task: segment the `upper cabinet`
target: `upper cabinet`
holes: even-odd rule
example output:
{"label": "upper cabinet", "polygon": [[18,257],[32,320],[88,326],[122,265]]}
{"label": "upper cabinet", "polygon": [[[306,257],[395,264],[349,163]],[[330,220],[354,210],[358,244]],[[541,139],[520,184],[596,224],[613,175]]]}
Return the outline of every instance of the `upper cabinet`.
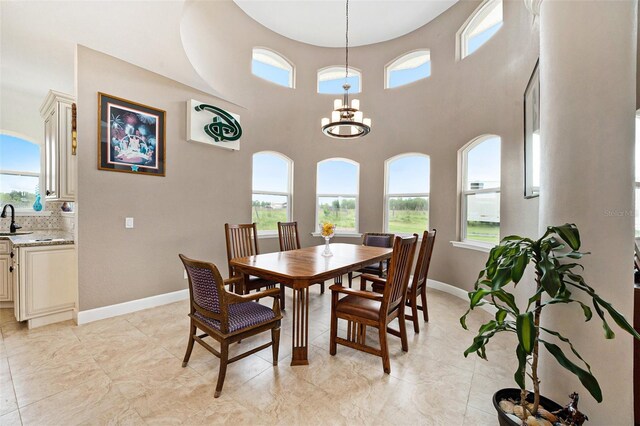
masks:
{"label": "upper cabinet", "polygon": [[48,200],[74,201],[76,196],[77,172],[77,163],[75,154],[72,150],[73,139],[72,132],[73,109],[75,100],[73,96],[50,90],[40,109],[40,113],[44,121],[45,163],[44,171],[45,175],[45,195]]}

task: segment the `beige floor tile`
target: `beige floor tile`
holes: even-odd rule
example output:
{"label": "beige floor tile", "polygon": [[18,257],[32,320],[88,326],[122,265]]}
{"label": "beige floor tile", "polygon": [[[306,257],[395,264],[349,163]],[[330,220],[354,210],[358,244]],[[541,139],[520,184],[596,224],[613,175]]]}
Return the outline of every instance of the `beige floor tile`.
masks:
{"label": "beige floor tile", "polygon": [[488,376],[478,373],[474,373],[469,393],[469,396],[467,404],[470,407],[489,413],[495,413],[492,400],[494,392],[502,388],[516,387],[512,376],[503,376],[499,374]]}
{"label": "beige floor tile", "polygon": [[117,391],[107,376],[103,374],[100,377],[20,409],[24,425],[78,425],[82,424],[103,425],[110,424],[143,425],[144,421],[121,394]]}
{"label": "beige floor tile", "polygon": [[46,356],[68,345],[77,343],[78,339],[72,331],[70,327],[73,323],[70,321],[59,323],[29,330],[26,323],[14,323],[2,326],[3,341],[5,346],[7,357],[18,356],[24,357],[27,356]]}
{"label": "beige floor tile", "polygon": [[6,358],[0,358],[0,416],[9,413],[18,409],[18,406],[14,390],[13,383],[8,361]]}
{"label": "beige floor tile", "polygon": [[495,411],[491,414],[471,407],[467,407],[464,419],[464,426],[494,426],[498,424],[498,419],[497,414]]}
{"label": "beige floor tile", "polygon": [[14,314],[14,309],[12,308],[0,308],[0,326],[7,324],[13,323],[17,323],[16,322]]}
{"label": "beige floor tile", "polygon": [[9,413],[2,415],[0,415],[0,425],[5,426],[21,426],[22,424],[19,411],[17,409]]}

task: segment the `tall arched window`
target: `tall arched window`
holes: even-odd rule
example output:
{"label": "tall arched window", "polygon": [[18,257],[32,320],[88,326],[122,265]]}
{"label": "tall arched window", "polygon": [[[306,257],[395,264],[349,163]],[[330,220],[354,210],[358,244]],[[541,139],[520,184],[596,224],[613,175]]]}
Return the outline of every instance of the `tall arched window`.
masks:
{"label": "tall arched window", "polygon": [[345,78],[345,66],[331,66],[319,70],[317,76],[318,83],[317,88],[318,93],[323,94],[340,94],[344,93],[343,84],[346,82],[351,85],[349,92],[350,94],[359,93],[361,92],[361,73],[359,70],[349,67],[346,81]]}
{"label": "tall arched window", "polygon": [[475,139],[460,151],[461,159],[462,186],[461,197],[461,240],[482,243],[489,245],[498,244],[500,237],[500,185],[501,141],[500,137],[493,135],[485,135]]}
{"label": "tall arched window", "polygon": [[257,223],[259,235],[277,234],[277,221],[286,222],[292,219],[292,198],[293,162],[288,157],[276,152],[265,151],[253,154],[252,185],[252,221]]}
{"label": "tall arched window", "polygon": [[281,55],[271,50],[263,48],[254,48],[252,56],[252,73],[258,77],[276,84],[290,88],[294,88],[294,68],[292,64]]}
{"label": "tall arched window", "polygon": [[431,69],[430,52],[427,48],[407,53],[396,59],[385,67],[385,88],[393,88],[401,86],[423,79],[425,79],[431,75]]}
{"label": "tall arched window", "polygon": [[359,183],[359,163],[343,158],[332,158],[318,162],[317,169],[316,192],[316,231],[319,231],[319,224],[323,222],[330,222],[336,225],[336,233],[358,233],[358,205]]}
{"label": "tall arched window", "polygon": [[495,35],[502,25],[503,19],[503,0],[485,0],[472,14],[456,34],[456,54],[458,61],[473,53]]}
{"label": "tall arched window", "polygon": [[416,233],[420,234],[429,227],[429,201],[430,179],[430,159],[427,155],[416,153],[400,154],[385,161],[385,203],[384,226],[385,232],[400,234],[411,234]]}
{"label": "tall arched window", "polygon": [[[17,209],[28,211],[33,211],[36,194],[39,190],[41,165],[40,150],[40,145],[17,136],[0,133],[0,204],[10,203]],[[42,202],[44,206],[44,196],[42,196]]]}

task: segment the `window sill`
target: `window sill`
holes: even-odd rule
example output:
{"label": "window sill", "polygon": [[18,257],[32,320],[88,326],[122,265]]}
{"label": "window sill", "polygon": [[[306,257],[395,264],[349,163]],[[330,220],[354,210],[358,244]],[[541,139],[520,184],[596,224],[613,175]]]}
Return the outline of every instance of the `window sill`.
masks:
{"label": "window sill", "polygon": [[16,211],[15,214],[16,217],[33,216],[46,217],[50,216],[52,212],[50,211],[33,211],[35,210],[30,211],[26,210],[21,210],[23,211]]}
{"label": "window sill", "polygon": [[450,241],[451,245],[455,247],[473,250],[489,253],[494,246],[494,245],[479,243],[481,242],[458,241]]}
{"label": "window sill", "polygon": [[[333,235],[335,236],[333,237],[344,238],[362,238],[362,234],[360,233],[337,233]],[[317,232],[312,232],[311,235],[315,237],[322,237],[321,233]]]}

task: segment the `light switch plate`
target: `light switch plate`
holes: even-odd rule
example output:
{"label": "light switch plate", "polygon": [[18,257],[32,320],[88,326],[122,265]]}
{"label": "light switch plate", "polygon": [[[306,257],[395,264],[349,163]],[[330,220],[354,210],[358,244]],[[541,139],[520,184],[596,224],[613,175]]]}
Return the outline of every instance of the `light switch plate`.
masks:
{"label": "light switch plate", "polygon": [[125,218],[125,228],[134,228],[134,218],[132,217],[129,217]]}

